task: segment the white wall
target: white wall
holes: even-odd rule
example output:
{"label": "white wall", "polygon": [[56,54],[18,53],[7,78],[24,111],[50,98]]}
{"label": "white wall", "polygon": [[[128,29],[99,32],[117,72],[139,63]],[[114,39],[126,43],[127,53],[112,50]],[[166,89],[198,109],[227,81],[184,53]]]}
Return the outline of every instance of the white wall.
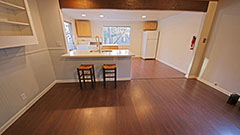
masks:
{"label": "white wall", "polygon": [[213,83],[217,83],[219,87],[220,87],[226,90],[230,93],[236,93],[240,94],[240,52],[239,54],[240,48],[240,40],[239,36],[240,28],[240,0],[220,0],[218,6],[215,22],[213,25],[212,31],[209,39],[205,57],[204,66],[201,72],[201,79],[213,84]]}
{"label": "white wall", "polygon": [[[103,32],[102,30],[103,26],[131,26],[131,38],[130,45],[124,45],[120,46],[120,48],[124,48],[128,49],[136,55],[136,57],[140,57],[141,55],[142,42],[143,26],[143,22],[125,21],[91,21],[92,38],[93,37],[98,36],[100,36],[104,35],[101,33]],[[73,29],[74,38],[75,44],[82,40],[88,40],[91,38],[78,38],[76,33],[76,29],[74,19],[68,16],[63,14],[63,16],[64,20],[69,21],[71,22]]]}
{"label": "white wall", "polygon": [[[65,39],[62,22],[59,20],[62,20],[62,16],[59,15],[60,10],[59,9],[59,3],[54,0],[43,0],[40,2],[39,0],[35,0],[38,2],[38,7],[42,24],[48,47],[51,49],[65,49],[66,47],[65,43]],[[43,20],[50,20],[48,21],[42,21]],[[58,41],[61,44],[57,44]],[[50,7],[52,8],[47,8]]]}
{"label": "white wall", "polygon": [[[39,42],[39,44],[23,47],[19,47],[4,49],[0,49],[0,111],[0,128],[19,111],[41,92],[55,80],[55,76],[47,47],[47,46],[40,19],[39,17],[38,8],[35,0],[29,0],[29,5],[32,16],[33,17],[33,21]],[[23,92],[27,96],[26,100],[22,100],[21,95]]]}
{"label": "white wall", "polygon": [[193,51],[190,50],[190,44],[193,36],[199,37],[201,28],[205,15],[205,13],[199,12],[185,12],[174,16],[158,21],[158,28],[160,32],[160,36],[158,48],[157,59],[175,68],[184,73],[186,73],[190,64],[193,55]]}

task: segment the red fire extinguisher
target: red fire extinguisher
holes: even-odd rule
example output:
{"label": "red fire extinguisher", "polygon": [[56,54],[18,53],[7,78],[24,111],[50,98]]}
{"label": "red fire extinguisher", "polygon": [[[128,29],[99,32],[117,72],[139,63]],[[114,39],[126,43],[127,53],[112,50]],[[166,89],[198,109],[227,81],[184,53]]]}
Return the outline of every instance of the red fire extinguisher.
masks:
{"label": "red fire extinguisher", "polygon": [[195,45],[196,39],[196,38],[197,37],[193,36],[190,47],[190,50],[193,50]]}

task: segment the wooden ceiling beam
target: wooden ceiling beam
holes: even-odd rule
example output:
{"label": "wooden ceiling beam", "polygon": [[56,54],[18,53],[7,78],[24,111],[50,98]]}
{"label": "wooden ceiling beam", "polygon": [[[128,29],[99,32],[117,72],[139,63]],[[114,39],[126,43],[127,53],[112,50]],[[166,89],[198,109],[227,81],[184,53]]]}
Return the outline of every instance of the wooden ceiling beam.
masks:
{"label": "wooden ceiling beam", "polygon": [[60,6],[62,8],[70,8],[89,9],[116,9],[135,10],[173,10],[192,11],[201,11],[206,12],[208,7],[208,4],[210,0],[59,0]]}

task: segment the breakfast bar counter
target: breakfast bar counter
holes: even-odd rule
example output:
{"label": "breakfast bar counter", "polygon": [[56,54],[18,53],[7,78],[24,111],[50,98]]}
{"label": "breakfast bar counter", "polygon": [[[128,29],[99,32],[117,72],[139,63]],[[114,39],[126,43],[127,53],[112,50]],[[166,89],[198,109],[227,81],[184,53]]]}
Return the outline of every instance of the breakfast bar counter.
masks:
{"label": "breakfast bar counter", "polygon": [[92,52],[88,50],[74,50],[67,53],[61,55],[61,63],[65,65],[64,67],[66,68],[62,69],[58,69],[64,73],[62,74],[67,76],[63,76],[61,78],[66,78],[70,80],[78,81],[76,70],[79,65],[84,64],[94,64],[96,80],[98,81],[102,81],[103,75],[102,68],[103,64],[116,64],[117,68],[117,80],[130,80],[131,78],[131,63],[132,57],[135,55],[129,50],[124,49],[126,50],[104,50],[100,52],[102,53],[96,52]]}
{"label": "breakfast bar counter", "polygon": [[130,52],[132,51],[126,50],[104,50],[100,52],[102,53],[96,52],[92,52],[88,50],[72,50],[74,51],[70,51],[70,52],[63,55],[62,56],[62,57],[67,58],[77,58],[92,57],[130,57],[134,56],[134,54]]}

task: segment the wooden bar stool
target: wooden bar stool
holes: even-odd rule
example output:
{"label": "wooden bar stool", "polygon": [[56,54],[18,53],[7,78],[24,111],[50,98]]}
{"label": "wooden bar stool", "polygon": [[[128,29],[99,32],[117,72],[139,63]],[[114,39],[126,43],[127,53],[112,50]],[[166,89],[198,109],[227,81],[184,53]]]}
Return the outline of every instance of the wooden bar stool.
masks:
{"label": "wooden bar stool", "polygon": [[[86,82],[86,80],[91,80],[92,86],[93,88],[93,83],[96,82],[95,75],[94,66],[93,64],[85,65],[81,64],[83,65],[80,65],[77,69],[78,76],[79,80],[80,87],[82,88],[82,79],[85,84]],[[87,73],[84,71],[89,71],[89,73]]]}
{"label": "wooden bar stool", "polygon": [[[104,64],[103,67],[103,74],[104,88],[106,88],[106,79],[109,78],[114,78],[115,86],[116,89],[117,85],[117,69],[116,64]],[[112,76],[109,76],[110,75]]]}

